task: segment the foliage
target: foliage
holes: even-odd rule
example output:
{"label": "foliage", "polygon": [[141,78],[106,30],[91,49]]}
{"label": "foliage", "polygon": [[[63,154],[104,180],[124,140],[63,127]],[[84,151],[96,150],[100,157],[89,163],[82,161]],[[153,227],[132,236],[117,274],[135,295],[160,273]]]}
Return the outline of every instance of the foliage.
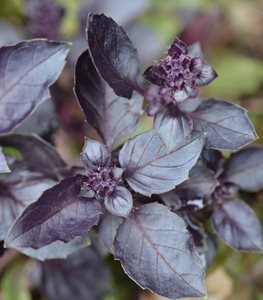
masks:
{"label": "foliage", "polygon": [[[171,44],[166,57],[146,69],[142,75],[149,83],[142,84],[138,54],[127,34],[113,19],[101,14],[89,14],[86,32],[88,47],[78,58],[75,69],[74,91],[87,121],[96,131],[100,140],[87,136],[80,157],[82,166],[69,166],[51,145],[35,135],[9,134],[32,114],[35,108],[49,98],[49,87],[55,82],[62,71],[69,49],[69,44],[41,39],[35,39],[0,48],[0,69],[2,80],[0,86],[0,143],[1,147],[0,158],[1,175],[0,188],[2,221],[0,225],[1,239],[5,240],[5,247],[11,248],[44,262],[39,265],[41,275],[37,286],[48,299],[82,299],[88,295],[92,299],[100,299],[112,289],[109,274],[101,255],[111,253],[116,260],[120,260],[124,272],[141,287],[168,298],[206,296],[205,271],[212,262],[216,251],[215,241],[210,232],[211,228],[228,245],[240,252],[263,252],[263,231],[261,223],[253,210],[242,198],[242,192],[259,192],[263,186],[263,170],[262,166],[263,148],[259,146],[244,147],[258,138],[245,109],[224,99],[198,96],[200,87],[210,84],[218,76],[206,60],[198,43],[188,46],[177,37]],[[122,143],[124,137],[134,132],[143,113],[143,98],[147,104],[146,111],[153,120],[153,128]],[[103,274],[102,279],[94,281],[94,274],[99,271]],[[228,157],[222,155],[222,151],[236,151]],[[71,273],[77,273],[83,280],[79,282]],[[89,272],[85,272],[85,265],[91,265]]]}

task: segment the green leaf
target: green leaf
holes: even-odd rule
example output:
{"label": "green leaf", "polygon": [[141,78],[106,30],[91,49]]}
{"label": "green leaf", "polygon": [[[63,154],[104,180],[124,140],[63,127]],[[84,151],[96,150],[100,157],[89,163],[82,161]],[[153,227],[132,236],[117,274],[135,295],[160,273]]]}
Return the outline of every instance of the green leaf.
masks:
{"label": "green leaf", "polygon": [[215,61],[211,64],[217,72],[219,76],[216,80],[203,90],[206,95],[212,95],[217,97],[229,99],[233,100],[237,100],[240,96],[247,95],[251,95],[255,94],[260,87],[262,83],[263,79],[263,62],[238,54],[234,52],[223,52],[221,53],[214,53]]}
{"label": "green leaf", "polygon": [[4,273],[2,280],[1,287],[2,292],[5,300],[32,300],[31,295],[26,285],[25,268],[25,261],[16,261],[8,267]]}

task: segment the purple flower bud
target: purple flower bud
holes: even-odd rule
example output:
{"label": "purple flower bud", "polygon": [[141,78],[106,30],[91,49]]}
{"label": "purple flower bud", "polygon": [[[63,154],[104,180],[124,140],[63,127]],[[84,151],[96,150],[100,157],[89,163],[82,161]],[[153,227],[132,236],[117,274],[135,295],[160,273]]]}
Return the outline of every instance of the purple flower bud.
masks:
{"label": "purple flower bud", "polygon": [[115,166],[111,164],[111,154],[108,149],[105,145],[97,141],[87,138],[81,154],[81,156],[83,163],[86,168],[86,179],[83,184],[79,196],[90,198],[104,198],[109,196],[116,190],[117,186],[122,185],[122,179],[123,169]]}
{"label": "purple flower bud", "polygon": [[210,65],[206,64],[198,44],[195,44],[187,48],[187,47],[183,42],[178,39],[176,39],[169,48],[167,57],[162,60],[158,63],[151,66],[144,72],[144,77],[155,85],[160,86],[166,89],[166,93],[176,102],[181,102],[190,97],[196,97],[198,93],[198,87],[203,86],[208,84],[217,77],[217,73],[212,69]]}
{"label": "purple flower bud", "polygon": [[97,167],[99,168],[89,170],[87,175],[87,179],[84,183],[81,189],[81,194],[79,195],[89,198],[91,197],[92,193],[91,191],[93,191],[93,196],[100,198],[105,198],[105,197],[110,195],[114,192],[116,188],[121,182],[121,177],[117,178],[116,179],[115,172],[116,167]]}

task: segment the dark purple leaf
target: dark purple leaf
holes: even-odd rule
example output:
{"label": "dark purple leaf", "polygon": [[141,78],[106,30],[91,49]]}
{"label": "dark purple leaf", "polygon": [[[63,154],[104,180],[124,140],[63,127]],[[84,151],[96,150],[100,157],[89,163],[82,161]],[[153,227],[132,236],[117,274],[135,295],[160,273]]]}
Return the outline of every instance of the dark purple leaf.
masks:
{"label": "dark purple leaf", "polygon": [[167,206],[172,208],[173,210],[183,212],[183,211],[187,212],[197,210],[204,208],[205,204],[204,199],[212,194],[219,183],[214,177],[212,171],[203,166],[202,164],[198,163],[191,169],[189,175],[189,179],[188,179],[179,185],[173,190],[168,192],[161,195],[161,198],[166,205]]}
{"label": "dark purple leaf", "polygon": [[223,156],[220,151],[212,149],[207,149],[209,148],[204,147],[202,153],[202,161],[204,165],[215,173],[215,176],[218,176],[223,170],[223,166],[224,160]]}
{"label": "dark purple leaf", "polygon": [[81,238],[76,238],[66,243],[60,241],[56,241],[48,245],[38,249],[34,249],[29,247],[16,247],[16,250],[26,255],[41,261],[52,259],[65,259],[70,255],[75,252],[90,245],[90,241],[89,237],[85,237]]}
{"label": "dark purple leaf", "polygon": [[239,186],[240,189],[245,191],[252,192],[257,192],[263,188],[263,146],[256,146],[254,147],[250,147],[246,149],[241,150],[231,156],[227,162],[224,173],[222,177],[225,182],[230,182],[234,183]]}
{"label": "dark purple leaf", "polygon": [[50,189],[45,191],[38,201],[30,205],[16,221],[10,231],[6,240],[6,246],[14,248],[29,247],[36,249],[43,247],[57,241],[68,242],[78,237],[85,236],[92,226],[98,223],[102,211],[100,203],[94,199],[89,199],[78,197],[80,192],[82,183],[85,177],[81,175],[77,175],[65,179]]}
{"label": "dark purple leaf", "polygon": [[2,151],[2,149],[0,146],[0,173],[6,173],[10,172],[10,170],[7,163],[4,155]]}
{"label": "dark purple leaf", "polygon": [[84,249],[72,255],[66,260],[52,260],[42,263],[42,275],[40,289],[48,300],[82,300],[86,299],[93,300],[102,300],[105,296],[110,294],[112,287],[110,273],[102,257],[94,249],[88,248],[89,249]]}
{"label": "dark purple leaf", "polygon": [[201,152],[203,145],[203,139],[201,134],[195,132],[180,145],[168,150],[158,135],[153,131],[144,133],[126,142],[122,148],[119,155],[119,160],[122,168],[125,168],[124,176],[131,188],[135,191],[147,196],[154,194],[160,194],[168,191],[172,189],[177,185],[181,183],[188,178],[188,174],[190,170],[195,164]]}
{"label": "dark purple leaf", "polygon": [[109,164],[110,160],[110,153],[107,147],[103,144],[95,140],[90,139],[86,138],[84,146],[81,153],[81,158],[83,162],[83,163],[88,169],[90,168],[102,166],[103,167]]}
{"label": "dark purple leaf", "polygon": [[6,249],[4,247],[4,241],[0,241],[0,257],[2,257],[5,253]]}
{"label": "dark purple leaf", "polygon": [[160,195],[160,196],[163,202],[166,206],[170,208],[174,211],[180,213],[191,213],[198,210],[203,209],[205,205],[204,199],[202,198],[194,198],[191,194],[186,191],[181,191],[173,190],[171,191]]}
{"label": "dark purple leaf", "polygon": [[139,70],[139,64],[137,52],[134,48],[130,40],[123,29],[112,19],[107,17],[103,14],[97,15],[90,14],[88,18],[87,31],[87,37],[89,46],[89,50],[95,65],[101,75],[104,79],[111,87],[118,96],[124,97],[130,99],[132,96],[134,90],[140,90],[137,81]]}
{"label": "dark purple leaf", "polygon": [[192,112],[191,116],[194,122],[194,128],[203,132],[206,134],[206,146],[209,148],[233,151],[238,149],[254,141],[257,137],[253,126],[247,115],[247,113],[245,109],[235,104],[233,104],[224,100],[214,99],[210,99],[202,102],[196,111]]}
{"label": "dark purple leaf", "polygon": [[189,174],[189,179],[188,179],[181,184],[176,187],[175,192],[176,194],[176,191],[183,191],[187,192],[193,196],[191,197],[199,198],[203,198],[211,195],[214,191],[216,187],[219,183],[215,178],[212,172],[204,166],[202,164],[198,163],[198,164],[194,166],[191,170]]}
{"label": "dark purple leaf", "polygon": [[104,213],[98,226],[98,230],[97,232],[100,243],[110,252],[112,252],[113,248],[113,244],[117,231],[118,228],[123,221],[124,219],[121,217],[116,216],[106,212],[107,213]]}
{"label": "dark purple leaf", "polygon": [[122,223],[119,228],[114,243],[114,252],[115,258],[120,260],[123,268],[128,275],[142,287],[169,298],[194,297],[200,297],[206,294],[204,273],[201,260],[196,251],[190,233],[187,231],[185,222],[178,216],[168,210],[165,206],[154,203],[143,205],[140,209],[134,211],[127,220]]}
{"label": "dark purple leaf", "polygon": [[156,131],[160,138],[166,146],[169,152],[173,148],[183,143],[187,139],[190,134],[192,130],[192,124],[191,120],[187,116],[187,115],[182,112],[178,111],[178,110],[173,112],[171,109],[163,109],[156,114],[154,121],[154,130]]}
{"label": "dark purple leaf", "polygon": [[206,270],[210,266],[215,257],[217,251],[217,247],[216,242],[212,235],[203,227],[202,223],[201,223],[191,214],[183,213],[185,214],[180,214],[180,215],[188,225],[188,227],[187,227],[191,234],[197,251],[199,253]]}
{"label": "dark purple leaf", "polygon": [[1,109],[0,132],[1,134],[9,132],[19,125],[22,121],[30,115],[37,106],[49,98],[49,86],[57,80],[65,64],[65,59],[69,50],[69,44],[60,42],[53,42],[42,39],[37,40],[26,41],[10,46],[5,46],[0,49],[0,75],[1,79],[0,88],[0,99]]}
{"label": "dark purple leaf", "polygon": [[143,97],[136,92],[131,100],[120,97],[118,97],[104,80],[100,77],[93,64],[88,49],[79,58],[76,66],[75,77],[75,93],[86,116],[87,120],[97,131],[109,148],[112,148],[113,144],[119,139],[133,131],[136,126],[143,111],[142,109]]}
{"label": "dark purple leaf", "polygon": [[263,232],[262,227],[254,211],[244,202],[239,200],[235,200],[224,204],[220,207],[214,210],[212,217],[212,222],[214,229],[220,238],[227,244],[233,248],[239,251],[243,251],[248,252],[248,251],[263,252]]}
{"label": "dark purple leaf", "polygon": [[0,145],[7,147],[12,147],[18,149],[22,157],[22,161],[25,165],[28,170],[35,172],[40,172],[47,175],[51,175],[53,177],[59,175],[59,171],[64,169],[68,166],[66,164],[52,146],[39,137],[34,135],[27,135],[14,134],[6,136],[0,136]]}
{"label": "dark purple leaf", "polygon": [[12,173],[8,174],[0,184],[0,217],[1,221],[0,226],[0,240],[3,240],[12,224],[15,220],[24,210],[27,206],[36,201],[37,201],[44,191],[52,187],[56,182],[48,178],[40,173],[34,173],[23,170],[19,170],[15,169]]}
{"label": "dark purple leaf", "polygon": [[128,216],[132,209],[133,205],[133,199],[132,195],[129,190],[122,186],[117,186],[115,190],[110,196],[106,196],[104,203],[107,210],[112,214],[118,216],[124,217],[128,217]]}

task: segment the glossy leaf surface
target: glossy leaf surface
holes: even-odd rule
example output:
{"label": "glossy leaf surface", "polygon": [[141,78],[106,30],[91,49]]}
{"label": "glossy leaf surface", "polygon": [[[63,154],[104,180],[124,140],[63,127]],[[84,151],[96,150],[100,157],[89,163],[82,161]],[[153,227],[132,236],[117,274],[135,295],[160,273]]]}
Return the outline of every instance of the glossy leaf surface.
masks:
{"label": "glossy leaf surface", "polygon": [[262,226],[255,213],[245,202],[239,200],[235,200],[224,204],[219,208],[215,210],[212,216],[212,222],[214,229],[221,239],[227,244],[233,248],[239,251],[243,251],[248,252],[252,251],[261,252],[263,251],[263,233]]}
{"label": "glossy leaf surface", "polygon": [[194,128],[204,132],[206,136],[206,146],[209,148],[233,151],[245,146],[253,141],[257,138],[254,128],[248,117],[246,110],[239,106],[224,100],[214,99],[210,99],[202,102],[196,111],[191,113],[194,123]]}
{"label": "glossy leaf surface", "polygon": [[97,15],[90,14],[88,18],[87,31],[87,37],[89,46],[89,50],[96,67],[103,78],[111,87],[117,95],[130,99],[133,93],[133,90],[138,89],[137,78],[139,70],[139,65],[137,52],[134,48],[130,40],[123,29],[112,19],[107,17],[103,14]]}
{"label": "glossy leaf surface", "polygon": [[5,46],[0,49],[0,103],[1,107],[0,114],[0,134],[9,132],[19,125],[24,119],[30,115],[37,106],[50,97],[48,87],[57,80],[65,64],[65,59],[69,50],[69,44],[60,42],[53,42],[42,39],[35,39],[37,40],[24,41],[12,46]]}
{"label": "glossy leaf surface", "polygon": [[122,223],[119,228],[114,243],[114,254],[116,258],[120,260],[125,272],[142,287],[169,298],[192,297],[201,297],[206,293],[203,268],[200,258],[195,250],[192,238],[186,228],[185,222],[178,216],[168,210],[165,206],[155,203],[151,203],[143,206],[131,214],[129,218]]}
{"label": "glossy leaf surface", "polygon": [[16,221],[11,230],[6,240],[6,245],[13,248],[20,247],[30,247],[36,249],[43,247],[57,241],[68,242],[77,237],[85,236],[92,226],[97,225],[101,212],[101,206],[97,200],[78,197],[84,177],[81,174],[74,177],[68,177],[50,189],[44,192],[37,202],[30,205]]}
{"label": "glossy leaf surface", "polygon": [[203,145],[203,140],[201,134],[195,133],[192,135],[181,144],[173,148],[168,150],[160,138],[154,130],[137,136],[125,143],[120,152],[119,159],[121,166],[126,169],[124,173],[126,179],[131,188],[135,191],[147,196],[154,194],[158,194],[166,192],[172,189],[177,185],[181,183],[188,178],[188,174],[190,170],[195,164],[201,152]]}
{"label": "glossy leaf surface", "polygon": [[119,139],[128,134],[135,128],[142,113],[142,107],[143,99],[138,93],[134,93],[133,97],[128,101],[127,99],[117,96],[105,81],[101,77],[98,73],[92,61],[88,49],[79,58],[76,66],[75,75],[75,92],[82,108],[86,116],[87,121],[93,126],[109,148],[112,148],[113,144]]}

